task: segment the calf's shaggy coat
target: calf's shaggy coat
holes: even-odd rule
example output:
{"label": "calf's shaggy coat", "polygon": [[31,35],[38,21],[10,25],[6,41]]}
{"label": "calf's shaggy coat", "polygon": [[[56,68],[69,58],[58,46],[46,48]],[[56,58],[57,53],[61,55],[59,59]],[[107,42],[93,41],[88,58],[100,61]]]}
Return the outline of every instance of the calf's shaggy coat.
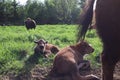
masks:
{"label": "calf's shaggy coat", "polygon": [[42,39],[41,39],[37,41],[33,41],[37,44],[36,47],[34,49],[34,53],[37,54],[42,54],[46,57],[48,57],[48,55],[50,55],[52,53],[56,54],[59,50],[60,49],[56,46],[52,44],[48,44],[48,42]]}
{"label": "calf's shaggy coat", "polygon": [[96,76],[90,75],[86,76],[82,76],[79,74],[79,70],[78,66],[83,59],[83,56],[86,54],[92,53],[94,50],[87,42],[81,42],[75,45],[66,47],[58,52],[55,57],[53,64],[53,66],[49,74],[50,77],[64,76],[67,75],[71,76],[71,80],[99,80]]}

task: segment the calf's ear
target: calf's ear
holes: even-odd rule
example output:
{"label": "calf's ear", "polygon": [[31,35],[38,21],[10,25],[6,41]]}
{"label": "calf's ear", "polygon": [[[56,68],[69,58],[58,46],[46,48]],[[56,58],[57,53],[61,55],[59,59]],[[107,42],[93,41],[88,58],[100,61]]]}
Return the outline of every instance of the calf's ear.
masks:
{"label": "calf's ear", "polygon": [[47,44],[48,42],[49,41],[44,42]]}
{"label": "calf's ear", "polygon": [[46,45],[48,42],[49,41],[45,41]]}
{"label": "calf's ear", "polygon": [[38,41],[34,41],[34,43],[38,43]]}

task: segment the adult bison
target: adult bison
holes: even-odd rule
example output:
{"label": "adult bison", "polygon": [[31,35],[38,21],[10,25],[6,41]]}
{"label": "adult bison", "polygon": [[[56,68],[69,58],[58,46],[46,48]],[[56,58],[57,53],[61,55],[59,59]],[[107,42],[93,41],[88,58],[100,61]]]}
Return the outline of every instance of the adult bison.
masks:
{"label": "adult bison", "polygon": [[[96,9],[95,13],[96,17],[96,25],[97,31],[103,43],[103,51],[101,56],[102,60],[102,80],[113,80],[113,74],[116,63],[120,60],[120,9],[119,11],[120,5],[120,0],[97,0],[96,5]],[[93,10],[93,5],[95,1],[96,0],[87,0],[87,3],[83,10],[83,13],[81,15],[80,25],[82,25],[82,27],[79,32],[79,38],[77,39],[84,39],[86,31],[87,31],[88,27],[91,23]]]}
{"label": "adult bison", "polygon": [[32,29],[34,28],[35,30],[36,26],[36,22],[30,18],[27,18],[25,22],[25,25],[27,30]]}

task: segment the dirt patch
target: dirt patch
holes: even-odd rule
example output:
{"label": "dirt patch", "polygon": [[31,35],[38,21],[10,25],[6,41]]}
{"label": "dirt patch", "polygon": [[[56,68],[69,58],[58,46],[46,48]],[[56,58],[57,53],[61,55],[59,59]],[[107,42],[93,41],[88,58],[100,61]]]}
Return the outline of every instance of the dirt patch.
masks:
{"label": "dirt patch", "polygon": [[[25,72],[19,75],[20,76],[15,76],[14,74],[10,74],[9,72],[9,74],[0,76],[0,80],[49,80],[45,77],[47,77],[47,75],[51,68],[49,67],[42,67],[38,65],[36,65],[31,71],[27,72]],[[80,71],[80,74],[83,75],[93,74],[101,78],[101,68],[96,68],[98,69],[94,69],[84,70]],[[120,62],[116,65],[115,70],[114,78],[116,78],[113,80],[120,80],[120,75],[119,77],[120,73]]]}

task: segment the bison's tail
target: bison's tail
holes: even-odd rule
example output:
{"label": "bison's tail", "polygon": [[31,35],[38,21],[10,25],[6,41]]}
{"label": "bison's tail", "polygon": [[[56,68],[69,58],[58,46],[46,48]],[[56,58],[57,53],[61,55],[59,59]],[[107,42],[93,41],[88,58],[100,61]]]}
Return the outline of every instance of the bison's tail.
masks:
{"label": "bison's tail", "polygon": [[91,24],[93,15],[93,5],[95,0],[87,0],[85,5],[81,13],[80,18],[80,23],[78,27],[78,30],[77,41],[82,40],[84,40],[86,32],[87,32],[88,28]]}

